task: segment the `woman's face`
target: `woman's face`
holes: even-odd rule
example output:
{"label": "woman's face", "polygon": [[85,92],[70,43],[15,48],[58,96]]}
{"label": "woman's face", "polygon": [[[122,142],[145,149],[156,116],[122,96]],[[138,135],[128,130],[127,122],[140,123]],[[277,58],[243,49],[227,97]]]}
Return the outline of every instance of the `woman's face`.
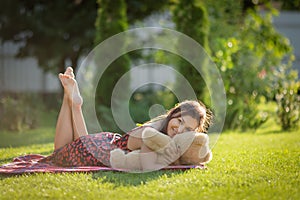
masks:
{"label": "woman's face", "polygon": [[189,131],[194,131],[198,126],[198,121],[190,116],[186,115],[181,117],[181,116],[176,118],[172,118],[169,122],[167,128],[167,133],[170,137],[174,137],[177,133],[178,134]]}

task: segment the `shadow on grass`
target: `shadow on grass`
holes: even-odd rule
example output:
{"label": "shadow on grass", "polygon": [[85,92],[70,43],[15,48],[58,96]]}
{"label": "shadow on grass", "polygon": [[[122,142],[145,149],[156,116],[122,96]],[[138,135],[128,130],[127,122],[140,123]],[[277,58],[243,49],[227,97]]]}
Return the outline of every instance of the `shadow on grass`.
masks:
{"label": "shadow on grass", "polygon": [[117,186],[137,186],[156,179],[162,176],[165,176],[170,177],[173,175],[184,173],[184,170],[162,170],[158,171],[143,173],[134,173],[114,172],[98,172],[94,174],[93,173],[93,178],[96,179],[102,178],[105,182],[110,182]]}
{"label": "shadow on grass", "polygon": [[36,128],[34,129],[26,129],[19,132],[17,131],[11,131],[5,130],[1,128],[0,131],[0,138],[1,136],[0,144],[0,148],[18,147],[31,145],[36,144],[44,144],[51,143],[54,141],[55,131],[55,126],[58,113],[58,110],[52,110],[46,109],[48,110],[42,111],[41,112],[38,119],[38,123]]}
{"label": "shadow on grass", "polygon": [[265,130],[267,131],[262,131],[258,134],[265,135],[272,134],[276,134],[285,133],[285,131],[279,130]]}
{"label": "shadow on grass", "polygon": [[255,134],[263,135],[276,134],[283,134],[281,133],[287,134],[297,132],[297,130],[289,130],[275,129],[271,130],[273,129],[267,129],[265,130],[260,130],[255,132]]}

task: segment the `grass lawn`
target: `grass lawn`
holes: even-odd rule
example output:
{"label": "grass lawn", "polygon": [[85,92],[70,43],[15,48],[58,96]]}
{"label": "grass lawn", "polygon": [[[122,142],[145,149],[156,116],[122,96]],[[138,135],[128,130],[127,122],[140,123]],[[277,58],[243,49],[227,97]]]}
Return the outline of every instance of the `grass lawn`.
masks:
{"label": "grass lawn", "polygon": [[[0,199],[269,199],[300,199],[300,135],[298,131],[290,132],[280,132],[278,126],[267,124],[255,132],[240,133],[236,132],[223,132],[213,150],[214,157],[206,170],[195,169],[184,171],[162,171],[140,174],[108,172],[88,173],[37,174],[14,176],[8,177],[0,176]],[[20,134],[0,132],[0,164],[8,162],[14,157],[30,153],[50,154],[53,148],[52,142],[54,133],[53,124],[52,128],[39,129]]]}

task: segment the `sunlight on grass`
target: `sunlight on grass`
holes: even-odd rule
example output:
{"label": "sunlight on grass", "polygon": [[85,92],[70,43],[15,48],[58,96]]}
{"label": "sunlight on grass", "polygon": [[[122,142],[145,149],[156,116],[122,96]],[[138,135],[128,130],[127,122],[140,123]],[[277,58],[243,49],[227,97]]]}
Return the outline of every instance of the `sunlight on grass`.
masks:
{"label": "sunlight on grass", "polygon": [[0,135],[1,138],[0,143],[0,148],[7,147],[16,147],[29,145],[34,144],[40,144],[53,143],[55,131],[54,128],[40,128],[33,130],[29,130],[23,133],[19,133],[1,132]]}
{"label": "sunlight on grass", "polygon": [[48,155],[52,153],[53,151],[53,144],[51,143],[47,143],[49,144],[44,144],[25,146],[13,148],[12,147],[4,148],[0,148],[0,164],[5,164],[3,163],[11,162],[13,158],[23,155],[30,154],[37,154]]}
{"label": "sunlight on grass", "polygon": [[[300,144],[300,139],[298,131],[290,132],[282,132],[275,120],[271,119],[259,129],[255,131],[250,130],[246,132],[229,131],[222,133],[213,150],[214,157],[206,170],[195,169],[184,171],[161,171],[139,174],[112,172],[82,173],[67,173],[55,174],[47,173],[18,175],[20,176],[0,176],[0,187],[1,199],[129,199],[269,199],[298,199],[300,195],[299,187],[300,183],[300,154],[299,150]],[[19,134],[15,134],[2,132],[0,144],[0,164],[10,162],[12,158],[30,153],[48,155],[53,151],[53,145],[54,129],[51,125],[38,129]]]}
{"label": "sunlight on grass", "polygon": [[36,129],[23,131],[24,132],[18,132],[0,131],[0,138],[1,136],[0,144],[0,148],[7,147],[15,147],[26,146],[36,144],[42,144],[53,143],[54,139],[55,131],[55,126],[57,114],[54,110],[49,112],[43,112],[41,118],[40,123],[40,127]]}
{"label": "sunlight on grass", "polygon": [[[161,171],[142,174],[118,173],[114,172],[47,174],[37,174],[6,177],[2,177],[0,183],[0,193],[3,194],[1,199],[22,199],[26,198],[35,199],[45,198],[58,199],[67,199],[71,198],[82,199],[196,199],[297,199],[300,194],[298,187],[300,183],[299,171],[300,157],[299,146],[300,148],[300,141],[299,134],[295,132],[280,133],[257,134],[245,133],[241,134],[235,133],[228,133],[222,134],[217,144],[213,150],[214,157],[207,170],[202,170],[196,169],[184,171]],[[10,148],[4,148],[0,149],[1,161],[9,161],[6,159],[19,155],[29,153],[39,153],[46,154],[51,152],[52,144],[41,144],[26,147]]]}

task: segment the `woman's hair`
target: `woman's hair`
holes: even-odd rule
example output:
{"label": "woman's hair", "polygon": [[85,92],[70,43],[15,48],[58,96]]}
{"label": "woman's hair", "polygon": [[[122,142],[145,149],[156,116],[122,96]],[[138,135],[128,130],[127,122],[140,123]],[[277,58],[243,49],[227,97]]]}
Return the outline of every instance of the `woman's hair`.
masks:
{"label": "woman's hair", "polygon": [[162,120],[162,122],[161,127],[159,131],[165,134],[167,134],[167,129],[169,121],[174,118],[185,116],[189,116],[197,120],[199,122],[195,131],[206,133],[207,133],[208,129],[211,124],[212,118],[212,112],[200,101],[186,100],[176,105],[171,109],[165,115],[159,116],[150,121],[150,123],[155,121]]}

